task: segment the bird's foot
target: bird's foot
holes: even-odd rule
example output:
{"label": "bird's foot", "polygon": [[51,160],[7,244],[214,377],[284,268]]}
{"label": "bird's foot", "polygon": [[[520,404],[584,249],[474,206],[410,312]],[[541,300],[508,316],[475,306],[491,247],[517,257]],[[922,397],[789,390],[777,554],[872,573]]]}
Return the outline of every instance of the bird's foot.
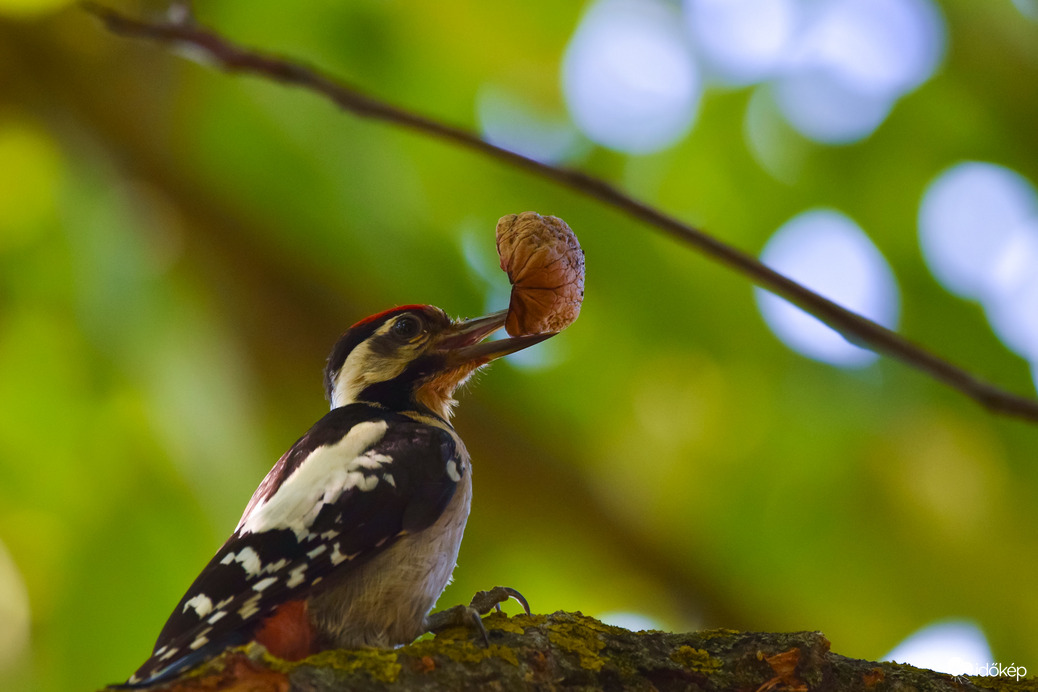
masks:
{"label": "bird's foot", "polygon": [[531,614],[529,604],[523,595],[515,589],[508,587],[497,586],[488,591],[480,591],[475,594],[468,607],[475,609],[482,615],[489,613],[492,608],[501,613],[501,604],[511,599],[515,599],[523,608],[527,615]]}
{"label": "bird's foot", "polygon": [[531,612],[527,601],[518,591],[509,587],[498,586],[488,591],[480,591],[476,593],[469,605],[458,605],[432,614],[427,617],[427,627],[429,632],[438,633],[450,627],[459,626],[468,627],[477,631],[480,635],[485,646],[489,644],[489,637],[480,617],[494,610],[501,611],[500,604],[512,598],[521,604],[527,615]]}

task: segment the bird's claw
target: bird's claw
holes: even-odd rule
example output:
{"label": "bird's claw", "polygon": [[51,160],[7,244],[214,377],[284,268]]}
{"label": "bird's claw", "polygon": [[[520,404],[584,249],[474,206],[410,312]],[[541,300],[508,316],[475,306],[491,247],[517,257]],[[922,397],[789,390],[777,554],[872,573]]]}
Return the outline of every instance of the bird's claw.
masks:
{"label": "bird's claw", "polygon": [[450,627],[459,626],[467,627],[476,630],[480,635],[484,645],[489,647],[489,638],[481,616],[486,614],[495,609],[500,612],[500,604],[512,598],[522,605],[527,615],[531,613],[528,603],[521,593],[509,587],[498,586],[490,590],[477,592],[471,601],[469,605],[457,605],[427,616],[427,631],[434,633],[438,633]]}
{"label": "bird's claw", "polygon": [[459,604],[441,611],[430,614],[426,620],[427,631],[437,634],[451,627],[465,627],[476,630],[481,635],[484,645],[489,645],[489,639],[479,611],[473,607]]}
{"label": "bird's claw", "polygon": [[530,616],[531,612],[528,602],[522,594],[513,588],[498,586],[488,591],[479,591],[475,595],[468,606],[478,611],[481,615],[489,613],[491,609],[495,609],[501,613],[501,603],[505,602],[511,598],[516,600],[523,608],[526,614]]}

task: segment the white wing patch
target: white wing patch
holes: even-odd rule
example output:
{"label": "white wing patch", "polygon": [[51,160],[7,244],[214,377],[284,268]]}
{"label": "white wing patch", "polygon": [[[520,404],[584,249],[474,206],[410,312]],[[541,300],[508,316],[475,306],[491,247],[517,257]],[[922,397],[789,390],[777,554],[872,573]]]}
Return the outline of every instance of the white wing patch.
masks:
{"label": "white wing patch", "polygon": [[252,587],[253,591],[261,592],[273,584],[277,582],[278,578],[276,577],[268,577],[255,583]]}
{"label": "white wing patch", "polygon": [[295,587],[302,583],[305,579],[305,573],[309,565],[307,562],[299,565],[294,569],[289,572],[289,578],[285,585],[290,589]]}
{"label": "white wing patch", "polygon": [[364,492],[370,491],[376,487],[379,481],[379,474],[366,474],[358,470],[379,471],[383,465],[392,463],[392,459],[385,455],[370,450],[354,459],[346,466],[346,477],[339,490],[330,500],[328,491],[323,498],[326,503],[334,502],[343,488],[356,488]]}
{"label": "white wing patch", "polygon": [[165,651],[160,657],[159,660],[164,661],[174,656],[179,650],[179,649],[175,647]]}
{"label": "white wing patch", "polygon": [[283,568],[289,564],[289,560],[286,558],[282,558],[282,559],[264,566],[263,571],[268,573],[275,572]]}
{"label": "white wing patch", "polygon": [[208,633],[212,631],[213,627],[208,627],[198,634],[189,646],[190,650],[196,650],[202,646],[209,642]]}
{"label": "white wing patch", "polygon": [[363,468],[374,470],[378,470],[382,465],[393,462],[390,456],[378,453],[373,450],[369,450],[368,452],[355,459],[350,465],[350,469]]}
{"label": "white wing patch", "polygon": [[356,553],[349,555],[345,555],[340,552],[340,547],[338,542],[333,544],[333,551],[330,557],[331,564],[336,567],[343,562],[349,560],[351,560],[360,553]]}
{"label": "white wing patch", "polygon": [[193,608],[200,619],[204,617],[211,612],[213,608],[213,604],[211,600],[207,595],[201,593],[196,595],[185,603],[182,612],[186,612],[189,608]]}
{"label": "white wing patch", "polygon": [[241,535],[279,529],[291,529],[301,543],[309,534],[309,528],[324,505],[335,502],[344,491],[352,487],[367,491],[378,483],[378,475],[371,476],[361,473],[359,469],[373,469],[382,466],[384,455],[368,453],[369,449],[383,437],[389,425],[384,421],[367,421],[353,426],[342,440],[335,444],[316,448],[284,482],[273,496],[256,506],[239,524],[237,532]]}
{"label": "white wing patch", "polygon": [[238,616],[245,621],[260,611],[258,604],[262,596],[262,593],[257,593],[246,601],[238,611]]}
{"label": "white wing patch", "polygon": [[252,547],[247,546],[237,553],[233,552],[227,553],[221,561],[221,564],[228,565],[232,562],[239,562],[248,576],[257,576],[263,569],[262,564],[259,556]]}

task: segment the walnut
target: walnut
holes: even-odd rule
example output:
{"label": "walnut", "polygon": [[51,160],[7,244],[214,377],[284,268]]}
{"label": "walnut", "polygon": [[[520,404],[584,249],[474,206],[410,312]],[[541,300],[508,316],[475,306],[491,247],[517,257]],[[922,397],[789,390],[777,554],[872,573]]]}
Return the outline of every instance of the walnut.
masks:
{"label": "walnut", "polygon": [[506,215],[499,220],[496,231],[497,245],[501,268],[507,273],[512,286],[511,296],[505,328],[510,336],[558,332],[570,325],[579,315],[584,289],[584,255],[573,232],[563,220],[552,216],[542,216],[534,212]]}

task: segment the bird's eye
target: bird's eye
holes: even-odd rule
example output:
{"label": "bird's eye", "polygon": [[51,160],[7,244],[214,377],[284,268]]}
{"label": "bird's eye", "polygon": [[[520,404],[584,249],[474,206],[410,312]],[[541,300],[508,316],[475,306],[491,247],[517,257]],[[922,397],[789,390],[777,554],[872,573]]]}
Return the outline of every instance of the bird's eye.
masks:
{"label": "bird's eye", "polygon": [[394,336],[406,340],[410,340],[418,336],[422,329],[421,321],[416,317],[412,315],[404,315],[396,320],[393,324],[390,330]]}

